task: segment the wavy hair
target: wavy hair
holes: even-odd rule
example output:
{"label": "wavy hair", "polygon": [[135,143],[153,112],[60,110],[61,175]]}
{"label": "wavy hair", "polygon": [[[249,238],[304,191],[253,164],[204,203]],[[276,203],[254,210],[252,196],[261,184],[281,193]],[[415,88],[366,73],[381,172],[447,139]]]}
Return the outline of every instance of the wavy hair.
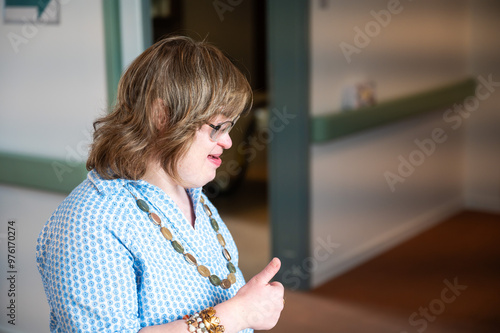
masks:
{"label": "wavy hair", "polygon": [[177,170],[178,162],[190,148],[197,130],[217,116],[222,115],[230,119],[250,109],[252,102],[252,91],[248,82],[244,76],[222,52],[207,42],[197,42],[187,37],[177,36],[163,39],[151,46],[133,61],[121,77],[118,88],[116,105],[111,113],[94,122],[94,136],[86,166],[89,171],[94,169],[105,179],[122,178],[137,180],[145,174],[148,161],[158,161],[169,176],[180,182]]}

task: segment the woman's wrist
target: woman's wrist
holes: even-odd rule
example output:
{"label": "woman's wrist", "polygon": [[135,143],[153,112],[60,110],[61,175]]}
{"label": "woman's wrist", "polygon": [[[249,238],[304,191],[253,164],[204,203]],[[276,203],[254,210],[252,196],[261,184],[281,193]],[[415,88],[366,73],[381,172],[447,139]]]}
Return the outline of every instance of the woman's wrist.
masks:
{"label": "woman's wrist", "polygon": [[216,316],[220,318],[220,322],[225,328],[225,333],[235,333],[240,331],[249,327],[244,317],[244,309],[241,308],[240,303],[237,297],[234,297],[226,301],[215,306],[214,308],[216,311]]}

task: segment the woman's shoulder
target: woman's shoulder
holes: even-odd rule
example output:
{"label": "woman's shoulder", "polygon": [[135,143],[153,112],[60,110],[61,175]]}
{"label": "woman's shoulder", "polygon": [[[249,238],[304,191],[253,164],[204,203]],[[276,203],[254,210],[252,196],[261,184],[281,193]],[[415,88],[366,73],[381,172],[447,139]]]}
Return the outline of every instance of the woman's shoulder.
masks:
{"label": "woman's shoulder", "polygon": [[122,186],[126,181],[122,179],[116,179],[108,180],[103,178],[94,171],[90,171],[86,179],[75,188],[63,201],[54,212],[51,217],[51,220],[62,220],[77,224],[84,222],[89,223],[96,221],[103,223],[107,223],[111,222],[118,223],[125,223],[121,216],[126,216],[125,210],[129,203],[130,199],[126,194],[126,189]]}

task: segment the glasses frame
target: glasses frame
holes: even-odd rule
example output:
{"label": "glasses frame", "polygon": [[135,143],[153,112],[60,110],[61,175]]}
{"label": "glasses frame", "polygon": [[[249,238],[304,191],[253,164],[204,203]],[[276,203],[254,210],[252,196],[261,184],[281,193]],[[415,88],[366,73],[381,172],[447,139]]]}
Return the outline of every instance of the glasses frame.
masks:
{"label": "glasses frame", "polygon": [[[226,133],[229,133],[232,129],[236,123],[240,116],[237,116],[234,120],[230,120],[219,123],[215,125],[208,123],[206,124],[208,125],[212,128],[212,132],[210,133],[210,137],[212,141],[217,142],[219,141],[220,137]],[[220,129],[226,124],[227,124],[230,123],[231,125],[223,134],[222,132],[218,138],[219,133]]]}

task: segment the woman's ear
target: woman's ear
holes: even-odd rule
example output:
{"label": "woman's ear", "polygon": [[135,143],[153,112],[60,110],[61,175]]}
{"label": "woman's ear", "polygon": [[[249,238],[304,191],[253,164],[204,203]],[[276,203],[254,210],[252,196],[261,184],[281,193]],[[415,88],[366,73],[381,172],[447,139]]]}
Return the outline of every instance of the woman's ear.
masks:
{"label": "woman's ear", "polygon": [[157,130],[160,131],[164,130],[167,122],[167,107],[163,105],[163,100],[159,98],[153,102],[153,112],[154,122]]}

